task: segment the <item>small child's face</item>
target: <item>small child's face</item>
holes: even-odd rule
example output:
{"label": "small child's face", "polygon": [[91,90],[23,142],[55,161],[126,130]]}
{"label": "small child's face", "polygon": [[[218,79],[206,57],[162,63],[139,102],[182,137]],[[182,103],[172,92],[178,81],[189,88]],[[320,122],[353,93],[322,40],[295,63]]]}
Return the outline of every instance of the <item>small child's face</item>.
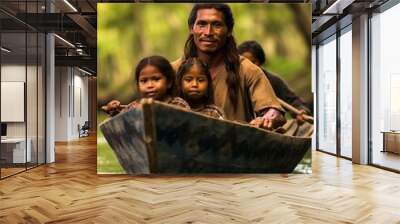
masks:
{"label": "small child's face", "polygon": [[165,98],[167,91],[168,87],[168,83],[166,78],[157,67],[150,65],[146,65],[141,71],[139,75],[138,86],[142,97],[147,98],[152,98],[156,100],[162,100]]}
{"label": "small child's face", "polygon": [[185,99],[199,99],[207,95],[208,81],[207,76],[201,73],[201,71],[197,65],[193,65],[185,75],[183,75],[181,82],[182,90],[185,97]]}

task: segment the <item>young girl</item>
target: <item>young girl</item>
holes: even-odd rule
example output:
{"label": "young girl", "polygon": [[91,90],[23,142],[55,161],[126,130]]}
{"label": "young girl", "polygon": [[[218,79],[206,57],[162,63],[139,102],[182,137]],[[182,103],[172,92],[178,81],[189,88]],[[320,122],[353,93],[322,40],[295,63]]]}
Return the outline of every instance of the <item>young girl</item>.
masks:
{"label": "young girl", "polygon": [[211,75],[207,66],[198,59],[196,58],[189,58],[180,66],[177,72],[176,83],[177,95],[182,98],[187,102],[188,102],[192,110],[215,118],[222,119],[224,118],[224,114],[218,107],[214,105],[214,99],[212,83]]}
{"label": "young girl", "polygon": [[[176,97],[172,97],[172,93],[174,85],[174,71],[170,64],[168,60],[161,56],[151,56],[142,59],[136,67],[135,74],[138,89],[140,94],[142,98],[150,98],[187,109],[190,109],[190,107],[182,98]],[[124,112],[130,109],[137,107],[140,104],[136,101],[131,102],[128,106],[123,107],[120,102],[116,100],[111,100],[107,105],[102,107],[103,111],[113,116],[120,112]]]}

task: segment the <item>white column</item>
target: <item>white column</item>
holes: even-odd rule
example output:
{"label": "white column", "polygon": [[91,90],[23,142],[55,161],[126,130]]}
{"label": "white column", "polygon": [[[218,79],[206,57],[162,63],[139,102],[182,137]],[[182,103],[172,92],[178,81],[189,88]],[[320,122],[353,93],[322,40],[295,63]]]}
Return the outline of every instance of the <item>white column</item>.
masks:
{"label": "white column", "polygon": [[368,17],[366,14],[353,19],[352,30],[353,31],[352,38],[352,71],[353,75],[352,84],[352,93],[353,97],[352,102],[352,162],[360,164],[368,164],[368,38]]}
{"label": "white column", "polygon": [[[50,163],[55,162],[55,146],[54,142],[55,130],[55,46],[54,35],[51,33],[46,34],[46,163]],[[54,6],[50,1],[46,1],[46,12],[54,12]]]}
{"label": "white column", "polygon": [[55,129],[55,55],[54,50],[55,46],[54,41],[54,34],[46,34],[46,50],[47,48],[46,57],[47,64],[46,71],[46,86],[47,84],[46,101],[47,104],[46,109],[46,142],[47,146],[46,151],[46,163],[50,163],[55,161],[55,147],[54,143]]}

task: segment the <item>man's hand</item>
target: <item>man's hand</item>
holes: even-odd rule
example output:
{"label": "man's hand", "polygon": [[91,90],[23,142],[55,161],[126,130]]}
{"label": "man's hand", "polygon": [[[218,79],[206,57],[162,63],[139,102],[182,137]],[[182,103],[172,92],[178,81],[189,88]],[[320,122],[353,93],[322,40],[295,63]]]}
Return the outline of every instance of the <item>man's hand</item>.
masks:
{"label": "man's hand", "polygon": [[249,124],[256,127],[260,127],[262,126],[264,122],[264,118],[262,117],[257,117],[251,121],[250,122]]}
{"label": "man's hand", "polygon": [[275,108],[271,108],[261,117],[257,117],[250,122],[250,126],[251,125],[269,130],[272,130],[276,128],[281,126],[286,123],[286,120],[279,110],[273,109]]}
{"label": "man's hand", "polygon": [[305,121],[304,114],[305,116],[306,112],[305,110],[300,110],[300,114],[297,114],[296,116],[296,120],[297,120],[299,124],[303,124]]}

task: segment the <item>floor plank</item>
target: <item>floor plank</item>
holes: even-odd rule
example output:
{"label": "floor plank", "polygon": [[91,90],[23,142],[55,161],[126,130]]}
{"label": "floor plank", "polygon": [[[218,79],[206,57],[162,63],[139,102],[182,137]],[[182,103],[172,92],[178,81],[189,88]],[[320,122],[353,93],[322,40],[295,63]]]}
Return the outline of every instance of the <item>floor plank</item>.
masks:
{"label": "floor plank", "polygon": [[338,158],[319,152],[313,152],[313,174],[269,175],[197,175],[134,177],[119,175],[96,175],[96,137],[89,137],[66,144],[56,144],[56,163],[42,166],[0,181],[0,223],[212,223],[400,223],[400,175],[369,166],[354,165],[350,161]]}

